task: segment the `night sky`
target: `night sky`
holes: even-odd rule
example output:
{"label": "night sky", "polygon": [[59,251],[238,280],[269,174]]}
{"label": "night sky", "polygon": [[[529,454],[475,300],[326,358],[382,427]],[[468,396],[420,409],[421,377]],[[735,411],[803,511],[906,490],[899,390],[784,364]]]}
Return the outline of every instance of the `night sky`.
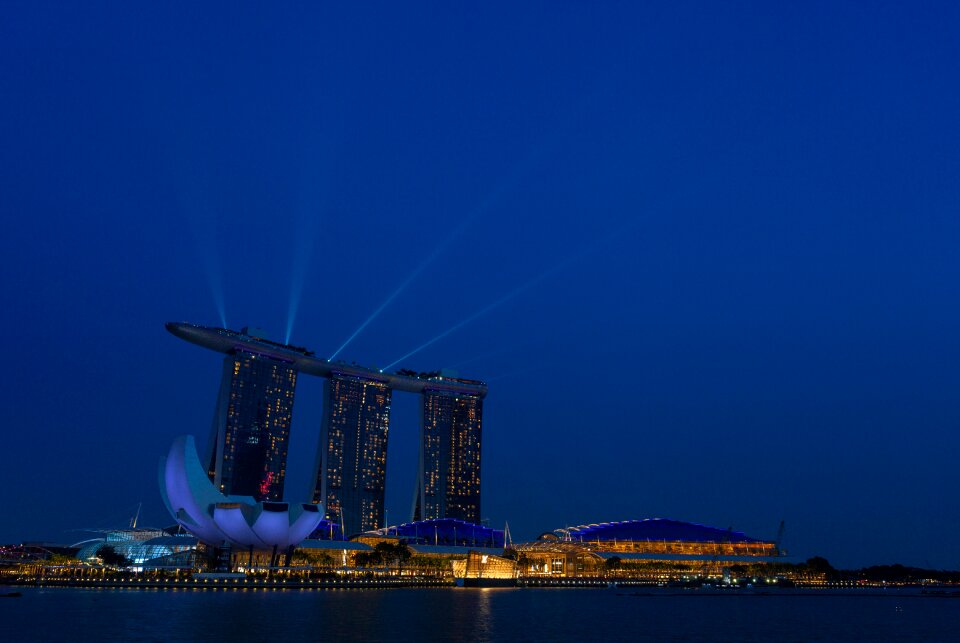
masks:
{"label": "night sky", "polygon": [[[960,10],[956,3],[501,3],[369,4],[310,2],[283,10],[266,3],[157,4],[5,2],[0,12],[0,262],[4,346],[0,542],[82,540],[77,528],[123,526],[143,501],[142,525],[170,525],[157,486],[157,462],[180,433],[207,441],[223,358],[167,334],[166,321],[260,328],[329,356],[392,295],[390,302],[337,357],[381,368],[454,327],[453,331],[395,366],[422,370],[449,367],[491,385],[485,406],[483,515],[521,540],[567,524],[665,516],[772,538],[785,519],[785,547],[800,560],[819,553],[840,567],[893,562],[960,569],[960,510],[955,463],[960,445],[960,181]],[[392,409],[387,496],[390,523],[409,519],[416,468],[418,399],[397,392]],[[304,376],[297,383],[286,499],[306,500],[320,423],[321,380]]]}

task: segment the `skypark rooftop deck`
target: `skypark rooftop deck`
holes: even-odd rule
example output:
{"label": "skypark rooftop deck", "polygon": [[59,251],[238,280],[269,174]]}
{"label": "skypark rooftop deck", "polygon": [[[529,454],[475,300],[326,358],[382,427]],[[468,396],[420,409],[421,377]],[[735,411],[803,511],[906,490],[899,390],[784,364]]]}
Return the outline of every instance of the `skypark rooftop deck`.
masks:
{"label": "skypark rooftop deck", "polygon": [[321,377],[345,376],[381,382],[395,390],[418,393],[426,391],[439,391],[485,397],[488,387],[484,382],[442,376],[420,377],[407,371],[400,373],[385,373],[381,371],[339,361],[330,361],[315,356],[313,352],[301,347],[282,344],[228,329],[202,326],[183,322],[168,322],[165,328],[174,335],[187,341],[221,353],[232,354],[238,351],[253,353],[288,363],[300,372]]}

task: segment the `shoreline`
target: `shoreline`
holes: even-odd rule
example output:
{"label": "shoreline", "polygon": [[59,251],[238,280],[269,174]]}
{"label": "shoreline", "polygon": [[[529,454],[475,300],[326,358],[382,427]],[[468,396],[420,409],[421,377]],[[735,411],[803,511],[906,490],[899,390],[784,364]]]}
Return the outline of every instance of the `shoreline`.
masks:
{"label": "shoreline", "polygon": [[[515,586],[504,589],[589,589],[634,590],[629,592],[618,591],[616,595],[624,597],[695,596],[848,596],[853,594],[868,596],[884,596],[889,589],[901,596],[960,599],[960,587],[949,585],[942,586],[917,584],[841,586],[804,586],[788,587],[766,586],[723,586],[681,587],[641,581],[610,581],[594,579],[557,579],[550,581],[539,579],[535,580],[520,580]],[[44,579],[0,579],[0,587],[75,588],[164,590],[291,590],[425,588],[458,588],[452,579],[326,579],[320,580],[280,579],[65,579],[48,578]],[[900,593],[904,590],[915,590],[914,593]]]}
{"label": "shoreline", "polygon": [[384,589],[398,587],[453,587],[453,581],[433,579],[367,579],[321,580],[257,579],[85,579],[18,579],[0,581],[0,586],[15,587],[35,587],[149,589],[177,590],[182,589],[268,589],[273,590],[296,589]]}

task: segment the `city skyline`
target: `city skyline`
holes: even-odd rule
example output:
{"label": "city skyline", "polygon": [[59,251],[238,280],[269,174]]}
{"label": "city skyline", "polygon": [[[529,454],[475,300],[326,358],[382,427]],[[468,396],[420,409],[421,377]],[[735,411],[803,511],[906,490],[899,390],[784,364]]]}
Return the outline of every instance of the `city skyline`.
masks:
{"label": "city skyline", "polygon": [[[260,327],[271,340],[316,351],[303,367],[323,370],[331,356],[349,377],[393,373],[383,518],[392,525],[408,520],[420,478],[422,395],[399,390],[419,380],[392,372],[450,369],[488,382],[491,393],[482,403],[481,518],[525,541],[551,526],[656,517],[726,527],[771,540],[785,520],[784,546],[793,556],[822,555],[843,569],[889,562],[949,569],[959,568],[960,501],[951,493],[960,422],[960,260],[960,130],[957,126],[960,6],[950,3],[663,4],[437,5],[68,5],[16,2],[3,7],[0,178],[5,231],[0,237],[0,327],[7,350],[2,412],[6,457],[0,476],[7,503],[0,541],[71,541],[76,529],[124,526],[142,501],[141,524],[162,527],[168,516],[157,493],[156,458],[187,433],[205,450],[225,365],[222,358],[175,339],[159,325],[172,319],[225,328]],[[283,479],[284,494],[313,492],[325,379],[299,370]],[[443,416],[441,443],[462,425]]]}
{"label": "city skyline", "polygon": [[421,395],[419,463],[415,501],[410,520],[451,518],[481,524],[480,486],[482,402],[488,390],[483,381],[462,379],[445,370],[419,373],[404,369],[391,372],[318,357],[308,349],[271,340],[263,329],[244,327],[239,331],[180,322],[167,322],[167,331],[183,340],[226,355],[207,452],[209,478],[223,495],[251,496],[255,501],[300,501],[298,496],[284,496],[288,448],[298,371],[323,377],[323,414],[316,446],[317,457],[311,486],[303,498],[323,506],[325,518],[339,525],[346,536],[387,527],[385,502],[390,409],[393,389]]}

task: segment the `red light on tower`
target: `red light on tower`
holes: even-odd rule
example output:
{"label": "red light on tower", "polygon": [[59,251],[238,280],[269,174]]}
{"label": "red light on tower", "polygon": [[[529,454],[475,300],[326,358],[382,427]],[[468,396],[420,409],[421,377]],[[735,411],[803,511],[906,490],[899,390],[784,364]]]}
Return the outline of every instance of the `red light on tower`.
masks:
{"label": "red light on tower", "polygon": [[274,480],[274,472],[267,472],[266,476],[259,486],[259,490],[261,498],[267,497],[270,491],[270,489]]}

